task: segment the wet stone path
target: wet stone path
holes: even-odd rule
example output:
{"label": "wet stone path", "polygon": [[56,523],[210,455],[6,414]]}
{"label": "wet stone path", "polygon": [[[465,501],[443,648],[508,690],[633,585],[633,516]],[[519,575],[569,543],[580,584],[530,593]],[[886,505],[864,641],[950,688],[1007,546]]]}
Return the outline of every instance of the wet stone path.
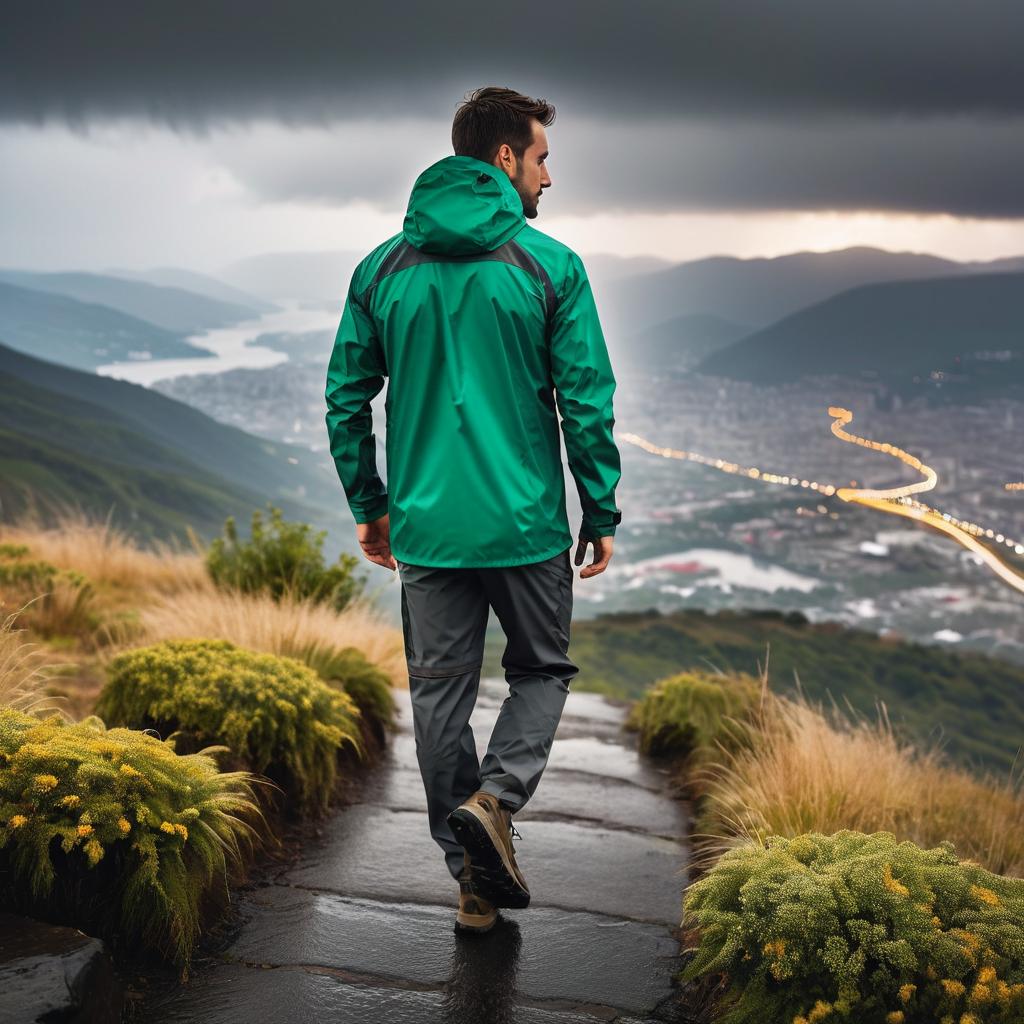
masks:
{"label": "wet stone path", "polygon": [[[342,1024],[563,1024],[684,1022],[689,1020],[671,976],[682,966],[677,928],[688,859],[689,806],[669,795],[663,773],[637,752],[634,735],[620,728],[627,709],[596,694],[570,691],[545,773],[532,800],[516,816],[516,856],[533,893],[528,909],[502,909],[496,926],[484,935],[461,935],[452,930],[459,892],[428,832],[423,788],[417,765],[408,691],[398,691],[401,731],[391,737],[387,755],[361,786],[355,802],[335,813],[293,866],[281,871],[270,884],[239,894],[242,925],[216,965],[202,969],[164,1005],[150,1007],[146,1018],[157,1022]],[[472,724],[481,758],[507,686],[502,679],[483,679]]]}

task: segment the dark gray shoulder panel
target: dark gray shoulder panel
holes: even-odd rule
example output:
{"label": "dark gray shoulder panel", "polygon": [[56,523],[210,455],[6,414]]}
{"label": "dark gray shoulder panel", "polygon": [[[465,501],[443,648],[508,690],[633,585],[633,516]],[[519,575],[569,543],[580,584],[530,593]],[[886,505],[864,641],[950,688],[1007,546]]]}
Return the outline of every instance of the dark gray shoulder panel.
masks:
{"label": "dark gray shoulder panel", "polygon": [[553,283],[546,270],[521,246],[512,239],[494,250],[464,255],[451,255],[427,253],[420,251],[403,239],[395,247],[382,263],[368,286],[359,298],[362,304],[368,308],[371,293],[384,278],[407,268],[426,263],[445,262],[449,263],[492,261],[502,262],[518,267],[538,279],[544,288],[546,316],[549,322],[557,307],[557,299]]}

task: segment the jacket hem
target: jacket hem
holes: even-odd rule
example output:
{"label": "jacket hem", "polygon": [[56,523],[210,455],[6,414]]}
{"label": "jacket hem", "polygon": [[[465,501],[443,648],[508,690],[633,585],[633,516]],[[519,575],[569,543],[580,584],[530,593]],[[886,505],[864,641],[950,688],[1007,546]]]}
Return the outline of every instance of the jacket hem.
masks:
{"label": "jacket hem", "polygon": [[407,557],[392,545],[391,549],[393,557],[397,560],[407,564],[435,568],[491,568],[533,564],[552,558],[573,545],[571,536],[568,541],[562,540],[548,551],[529,557],[525,560],[517,558],[495,561],[477,562],[473,564],[468,564],[464,562],[442,561],[422,561]]}

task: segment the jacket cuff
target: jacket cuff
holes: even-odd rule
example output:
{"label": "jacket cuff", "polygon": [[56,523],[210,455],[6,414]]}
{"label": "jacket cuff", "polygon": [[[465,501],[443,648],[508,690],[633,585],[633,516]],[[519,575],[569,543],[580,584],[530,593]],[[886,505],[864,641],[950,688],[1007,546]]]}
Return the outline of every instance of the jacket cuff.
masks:
{"label": "jacket cuff", "polygon": [[359,507],[349,504],[356,523],[361,524],[374,521],[386,515],[389,511],[388,495],[386,493]]}
{"label": "jacket cuff", "polygon": [[611,513],[605,512],[585,513],[583,517],[580,535],[587,538],[595,538],[615,535],[617,525],[621,520],[621,510],[617,509]]}

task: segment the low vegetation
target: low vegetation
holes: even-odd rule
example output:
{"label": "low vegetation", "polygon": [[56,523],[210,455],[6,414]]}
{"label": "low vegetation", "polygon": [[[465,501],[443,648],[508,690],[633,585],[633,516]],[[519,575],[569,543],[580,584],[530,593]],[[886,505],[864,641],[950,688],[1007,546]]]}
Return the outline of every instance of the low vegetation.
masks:
{"label": "low vegetation", "polygon": [[325,565],[322,546],[327,531],[314,532],[309,524],[285,522],[281,509],[269,505],[269,522],[265,524],[261,510],[253,511],[249,538],[244,540],[239,537],[234,517],[227,517],[223,535],[213,540],[206,555],[206,566],[213,581],[218,587],[246,592],[266,592],[277,598],[288,595],[315,603],[325,603],[340,612],[364,592],[366,576],[357,577],[353,572],[361,560],[344,552],[333,566]]}
{"label": "low vegetation", "polygon": [[[803,694],[815,701],[839,700],[857,714],[874,716],[877,697],[883,694],[893,724],[918,743],[931,743],[938,732],[949,757],[965,768],[1007,772],[1018,757],[1024,732],[1024,667],[1001,659],[848,628],[838,623],[810,623],[800,612],[756,611],[723,611],[712,614],[690,609],[667,614],[651,611],[604,614],[573,625],[573,660],[580,665],[582,686],[620,698],[639,699],[656,681],[682,671],[760,674],[758,667],[770,647],[773,687],[779,694]],[[484,671],[500,671],[501,644],[489,646]]]}
{"label": "low vegetation", "polygon": [[682,919],[694,953],[683,974],[722,991],[718,1006],[723,1024],[749,1024],[768,1020],[796,1024],[842,1019],[864,1024],[909,1024],[919,1021],[959,1024],[1020,1020],[1024,1005],[1024,801],[1019,778],[964,772],[937,748],[920,748],[892,728],[882,704],[875,723],[812,704],[806,697],[773,694],[763,678],[692,672],[661,679],[631,711],[627,723],[639,732],[640,747],[675,760],[679,782],[697,804],[695,880],[685,892]]}
{"label": "low vegetation", "polygon": [[831,836],[815,832],[795,837],[770,836],[764,845],[750,844],[726,852],[711,871],[688,888],[683,913],[701,931],[701,944],[682,975],[689,981],[709,972],[725,972],[730,985],[719,1007],[721,1024],[800,1024],[842,1020],[866,1024],[980,1024],[1024,1019],[1024,880],[1001,877],[958,857],[949,842],[928,850],[884,832],[869,835],[843,829]]}
{"label": "low vegetation", "polygon": [[[271,527],[252,541],[213,557],[195,541],[190,552],[156,542],[144,550],[115,527],[66,512],[54,528],[28,520],[0,525],[0,604],[7,616],[0,624],[0,907],[100,934],[122,952],[156,952],[186,970],[202,932],[223,913],[256,854],[288,818],[320,814],[339,791],[338,783],[385,740],[396,710],[392,685],[408,685],[402,637],[361,594],[346,562],[323,567],[318,538],[300,524],[285,524],[272,509]],[[237,554],[246,571],[232,580],[229,562]],[[252,554],[264,559],[253,571]]]}
{"label": "low vegetation", "polygon": [[108,722],[139,729],[154,729],[164,736],[182,735],[191,746],[224,745],[252,771],[266,776],[284,790],[295,809],[302,813],[323,813],[334,793],[340,748],[349,744],[360,756],[364,753],[359,731],[360,710],[351,696],[324,683],[316,673],[300,661],[246,650],[224,640],[169,641],[119,654],[110,665],[110,675],[95,709]]}
{"label": "low vegetation", "polygon": [[668,677],[654,685],[642,700],[632,706],[625,723],[628,728],[638,731],[640,751],[653,755],[684,753],[696,763],[702,763],[713,757],[720,747],[732,750],[749,747],[752,741],[752,719],[763,704],[766,696],[760,682],[745,673],[711,676],[706,673],[685,672]]}
{"label": "low vegetation", "polygon": [[95,716],[73,725],[52,714],[44,720],[10,708],[0,708],[0,899],[4,906],[72,923],[131,948],[137,942],[157,950],[175,962],[187,964],[199,932],[202,908],[211,900],[226,901],[228,876],[240,872],[257,834],[258,812],[247,772],[219,772],[212,749],[179,756],[171,744],[132,729],[109,729]]}

